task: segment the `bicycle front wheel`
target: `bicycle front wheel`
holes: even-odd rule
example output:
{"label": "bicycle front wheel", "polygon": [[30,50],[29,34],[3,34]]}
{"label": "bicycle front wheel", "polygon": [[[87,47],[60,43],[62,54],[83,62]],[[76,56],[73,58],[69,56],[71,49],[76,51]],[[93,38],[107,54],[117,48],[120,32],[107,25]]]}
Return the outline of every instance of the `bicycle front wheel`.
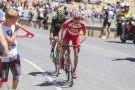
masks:
{"label": "bicycle front wheel", "polygon": [[66,58],[65,63],[65,70],[67,78],[67,82],[68,82],[71,84],[68,86],[72,87],[73,83],[73,70],[72,72],[73,69],[70,57],[69,55],[65,55],[65,60]]}
{"label": "bicycle front wheel", "polygon": [[56,51],[55,56],[56,54],[55,61],[55,71],[57,78],[59,74],[59,63],[60,57],[60,53],[57,47]]}

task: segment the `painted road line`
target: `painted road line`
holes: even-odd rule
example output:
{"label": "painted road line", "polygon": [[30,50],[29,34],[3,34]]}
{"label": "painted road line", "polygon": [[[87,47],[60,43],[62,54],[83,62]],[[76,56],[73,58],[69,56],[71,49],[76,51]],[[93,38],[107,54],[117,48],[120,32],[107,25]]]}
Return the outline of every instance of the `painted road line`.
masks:
{"label": "painted road line", "polygon": [[[96,49],[105,51],[117,54],[125,56],[131,57],[135,58],[135,56],[132,56],[127,54],[121,53],[114,51],[102,48],[93,46],[92,45],[82,44],[82,46],[94,48]],[[40,37],[45,37],[43,38],[48,37],[50,36],[45,36],[37,34],[36,35]]]}
{"label": "painted road line", "polygon": [[82,46],[94,48],[96,49],[105,51],[117,54],[125,56],[131,57],[135,58],[135,56],[133,56],[126,54],[121,53],[114,51],[102,48],[97,47],[90,45],[82,44]]}
{"label": "painted road line", "polygon": [[[22,58],[22,60],[30,64],[34,67],[41,72],[45,72],[45,71],[35,64],[29,60],[27,59]],[[48,80],[52,82],[53,82],[54,85],[57,90],[62,90],[62,88],[58,87],[57,83],[54,82],[54,79],[46,75],[45,75]]]}

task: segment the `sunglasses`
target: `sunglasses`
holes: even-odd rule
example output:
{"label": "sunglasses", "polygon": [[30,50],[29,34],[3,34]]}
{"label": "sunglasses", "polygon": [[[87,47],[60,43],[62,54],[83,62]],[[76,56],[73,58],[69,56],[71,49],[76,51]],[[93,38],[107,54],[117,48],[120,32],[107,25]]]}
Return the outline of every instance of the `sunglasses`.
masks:
{"label": "sunglasses", "polygon": [[74,17],[75,20],[80,20],[80,18],[76,18]]}

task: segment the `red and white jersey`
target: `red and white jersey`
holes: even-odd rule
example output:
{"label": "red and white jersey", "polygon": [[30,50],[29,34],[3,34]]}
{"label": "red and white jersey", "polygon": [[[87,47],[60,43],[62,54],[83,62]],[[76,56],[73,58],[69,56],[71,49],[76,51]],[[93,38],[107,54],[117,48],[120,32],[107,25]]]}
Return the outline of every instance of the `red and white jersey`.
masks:
{"label": "red and white jersey", "polygon": [[86,30],[86,26],[85,26],[84,22],[80,21],[79,22],[78,24],[74,24],[73,21],[74,20],[69,20],[65,21],[66,22],[62,25],[62,29],[64,29],[65,30],[66,28],[66,33],[68,36],[73,37],[79,37],[79,36],[81,30],[84,31]]}

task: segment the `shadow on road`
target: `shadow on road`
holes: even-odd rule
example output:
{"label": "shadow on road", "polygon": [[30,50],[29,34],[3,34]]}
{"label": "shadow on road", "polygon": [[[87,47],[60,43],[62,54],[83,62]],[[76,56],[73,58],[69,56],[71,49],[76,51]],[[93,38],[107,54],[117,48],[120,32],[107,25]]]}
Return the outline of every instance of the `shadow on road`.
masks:
{"label": "shadow on road", "polygon": [[118,61],[125,60],[133,62],[135,62],[135,58],[117,58],[119,59],[115,59],[111,61]]}
{"label": "shadow on road", "polygon": [[[65,80],[61,79],[56,79],[51,82],[52,81],[46,81],[40,84],[36,85],[37,86],[55,86],[53,85],[64,88],[69,88],[70,87],[70,83]],[[49,70],[45,72],[32,72],[27,75],[37,76],[41,75],[39,76],[46,76],[54,78],[52,79],[56,78],[56,75],[54,71],[50,70]]]}
{"label": "shadow on road", "polygon": [[29,75],[36,76],[46,73],[44,72],[32,72],[30,73],[29,74]]}
{"label": "shadow on road", "polygon": [[125,44],[132,44],[134,43],[130,42],[123,43],[120,41],[106,41],[104,42],[114,43]]}
{"label": "shadow on road", "polygon": [[29,75],[36,76],[40,75],[45,76],[45,75],[51,77],[56,78],[56,74],[55,71],[51,70],[49,70],[45,72],[33,72],[29,73]]}
{"label": "shadow on road", "polygon": [[61,79],[56,79],[54,80],[52,81],[54,82],[48,81],[46,81],[40,84],[36,85],[37,86],[54,86],[54,85],[58,87],[67,88],[71,87],[69,85],[71,84],[69,83],[65,80]]}
{"label": "shadow on road", "polygon": [[55,84],[52,82],[46,81],[42,83],[35,86],[53,86]]}

